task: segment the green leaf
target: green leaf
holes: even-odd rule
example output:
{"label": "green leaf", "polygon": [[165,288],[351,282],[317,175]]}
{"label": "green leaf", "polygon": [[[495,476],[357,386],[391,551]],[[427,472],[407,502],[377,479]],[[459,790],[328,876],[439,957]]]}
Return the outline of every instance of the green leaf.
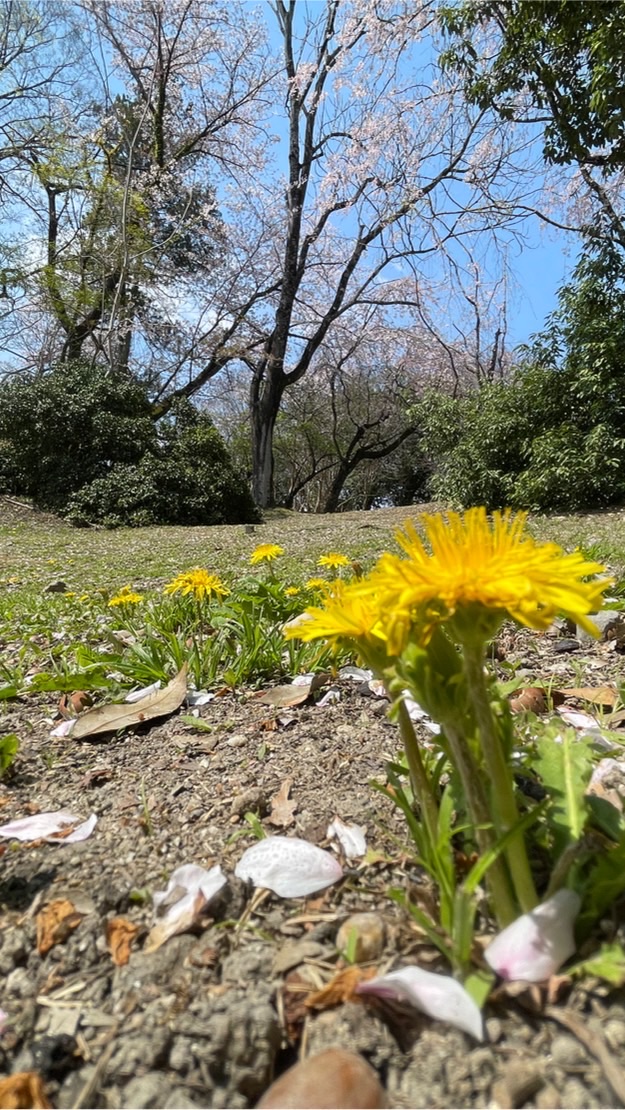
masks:
{"label": "green leaf", "polygon": [[0,777],[11,766],[19,749],[19,739],[16,734],[12,733],[0,738]]}
{"label": "green leaf", "polygon": [[72,692],[78,690],[94,690],[113,687],[117,685],[103,673],[93,677],[84,673],[56,674],[45,672],[39,672],[33,676],[25,693],[62,692]]}
{"label": "green leaf", "polygon": [[605,913],[625,889],[625,835],[618,844],[601,855],[587,877],[582,910],[577,920],[576,931],[580,938],[586,936],[593,923]]}
{"label": "green leaf", "polygon": [[604,980],[616,986],[622,986],[625,982],[625,952],[620,944],[603,945],[600,950],[591,957],[567,969],[567,974],[571,976],[593,976]]}
{"label": "green leaf", "polygon": [[590,793],[586,799],[594,824],[606,835],[617,843],[625,833],[625,819],[616,806],[605,798]]}
{"label": "green leaf", "polygon": [[18,688],[14,685],[6,685],[0,688],[0,700],[6,700],[10,699],[17,698],[18,694]]}
{"label": "green leaf", "polygon": [[482,969],[468,975],[463,982],[464,988],[481,1010],[489,996],[496,978],[496,973]]}
{"label": "green leaf", "polygon": [[204,732],[209,733],[213,731],[213,726],[207,723],[200,718],[197,718],[191,715],[181,715],[180,720],[185,724],[200,732]]}
{"label": "green leaf", "polygon": [[557,852],[561,852],[572,842],[580,840],[588,815],[588,807],[585,794],[593,770],[592,741],[577,735],[572,729],[562,729],[555,735],[547,733],[537,741],[538,758],[534,765],[550,797],[548,816],[554,831]]}

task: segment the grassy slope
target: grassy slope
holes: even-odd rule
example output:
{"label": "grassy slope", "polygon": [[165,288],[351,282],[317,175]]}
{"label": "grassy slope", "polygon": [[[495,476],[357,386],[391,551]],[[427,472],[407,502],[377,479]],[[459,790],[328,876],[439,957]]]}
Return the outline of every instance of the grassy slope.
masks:
{"label": "grassy slope", "polygon": [[[417,507],[328,515],[302,515],[279,510],[268,513],[266,521],[249,533],[244,526],[201,528],[169,527],[114,531],[74,530],[60,521],[31,512],[11,513],[11,507],[0,501],[0,579],[17,578],[21,587],[38,589],[61,577],[71,591],[84,592],[97,587],[113,591],[125,584],[158,586],[187,568],[200,565],[229,576],[244,571],[255,545],[266,542],[280,543],[287,553],[281,563],[281,578],[297,581],[314,574],[317,557],[328,550],[339,550],[368,566],[385,548],[394,549],[393,532],[402,521],[419,513]],[[620,576],[625,573],[625,512],[617,512],[531,518],[531,531],[541,540],[555,540],[568,550],[580,545],[608,564]]]}

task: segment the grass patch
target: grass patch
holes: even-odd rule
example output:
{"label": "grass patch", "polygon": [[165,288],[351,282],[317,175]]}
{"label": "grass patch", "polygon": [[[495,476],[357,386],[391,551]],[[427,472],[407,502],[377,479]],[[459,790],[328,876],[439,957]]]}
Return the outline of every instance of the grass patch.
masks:
{"label": "grass patch", "polygon": [[[355,566],[346,574],[368,570],[383,550],[396,549],[394,531],[408,518],[415,518],[422,506],[334,515],[302,515],[281,510],[269,511],[263,524],[254,526],[166,527],[115,530],[75,530],[56,518],[25,509],[20,517],[0,524],[0,692],[37,686],[41,689],[71,688],[74,675],[81,674],[90,687],[131,685],[170,677],[182,658],[190,655],[192,676],[198,686],[224,681],[234,685],[264,681],[321,665],[319,647],[284,645],[282,624],[319,598],[303,584],[311,577],[333,578],[334,571],[317,567],[319,556],[330,551],[344,552]],[[540,540],[554,540],[567,549],[578,547],[607,564],[618,579],[625,575],[625,513],[615,512],[531,518],[531,532]],[[232,594],[201,609],[190,599],[163,596],[163,587],[178,575],[197,565],[223,577]],[[280,544],[285,552],[274,565],[251,568],[250,556],[259,544]],[[108,602],[126,586],[142,596],[141,604],[111,607]],[[62,580],[68,592],[48,593],[46,588]]]}

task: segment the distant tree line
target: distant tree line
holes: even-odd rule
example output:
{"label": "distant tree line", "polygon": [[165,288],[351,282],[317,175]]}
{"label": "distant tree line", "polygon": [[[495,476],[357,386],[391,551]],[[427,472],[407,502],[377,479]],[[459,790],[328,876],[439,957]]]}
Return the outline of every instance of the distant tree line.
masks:
{"label": "distant tree line", "polygon": [[[625,232],[622,198],[625,1],[487,0],[478,3],[389,0],[275,0],[260,11],[243,4],[139,0],[131,6],[111,0],[13,0],[0,13],[0,485],[84,524],[206,523],[255,517],[258,510],[276,503],[307,511],[331,511],[424,499],[566,508],[613,503],[623,498],[620,362]],[[582,239],[581,259],[544,331],[514,357],[507,348],[508,255],[530,215]]]}

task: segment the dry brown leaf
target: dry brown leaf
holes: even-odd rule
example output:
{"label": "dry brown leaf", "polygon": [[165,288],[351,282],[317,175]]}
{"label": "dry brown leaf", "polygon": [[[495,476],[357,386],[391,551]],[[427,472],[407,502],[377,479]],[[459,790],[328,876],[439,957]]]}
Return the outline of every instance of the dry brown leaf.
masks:
{"label": "dry brown leaf", "polygon": [[308,995],[305,1004],[309,1009],[324,1010],[348,1001],[353,1000],[356,986],[362,982],[373,978],[378,974],[376,969],[364,969],[358,966],[349,966],[338,971],[328,983],[323,988]]}
{"label": "dry brown leaf", "polygon": [[299,1040],[305,1020],[308,1014],[306,1006],[306,998],[313,988],[310,978],[306,978],[308,969],[304,966],[289,972],[280,991],[280,1011],[285,1033],[290,1044],[295,1044]]}
{"label": "dry brown leaf", "polygon": [[566,698],[577,698],[607,708],[613,708],[618,700],[618,693],[614,687],[607,685],[603,685],[598,687],[565,688],[560,691]]}
{"label": "dry brown leaf", "polygon": [[277,708],[286,708],[302,704],[309,698],[312,693],[326,683],[331,676],[327,674],[316,674],[310,682],[300,684],[296,683],[278,686],[254,695],[254,699],[263,704],[267,704]]}
{"label": "dry brown leaf", "polygon": [[52,1110],[52,1104],[47,1100],[42,1079],[36,1072],[19,1072],[0,1080],[0,1110],[43,1110]]}
{"label": "dry brown leaf", "polygon": [[297,802],[288,800],[292,784],[292,779],[286,779],[283,783],[279,790],[271,799],[271,812],[268,818],[269,823],[277,827],[286,828],[293,824],[294,820],[294,813],[297,808]]}
{"label": "dry brown leaf", "polygon": [[289,684],[274,687],[255,696],[256,701],[273,706],[275,708],[285,708],[302,704],[309,698],[311,691],[311,684],[301,685],[296,685]]}
{"label": "dry brown leaf", "polygon": [[64,719],[73,719],[89,707],[93,705],[93,700],[89,694],[84,691],[79,690],[68,694],[66,693],[62,695],[59,701],[58,708],[61,715]]}
{"label": "dry brown leaf", "polygon": [[113,773],[111,767],[95,768],[85,774],[81,779],[79,784],[81,788],[85,790],[102,784],[108,781],[112,778]]}
{"label": "dry brown leaf", "polygon": [[37,949],[40,955],[44,956],[54,946],[65,941],[73,930],[80,924],[83,915],[77,912],[72,902],[67,899],[58,899],[46,904],[36,917],[37,935]]}
{"label": "dry brown leaf", "polygon": [[132,945],[140,930],[139,926],[122,917],[117,917],[108,921],[106,925],[106,942],[114,964],[119,967],[127,964],[131,953]]}
{"label": "dry brown leaf", "polygon": [[173,713],[182,703],[186,695],[188,664],[185,663],[173,680],[165,687],[133,704],[125,703],[117,703],[95,707],[87,711],[78,718],[70,734],[72,739],[79,739],[105,732],[116,731]]}
{"label": "dry brown leaf", "polygon": [[530,712],[539,715],[547,710],[547,699],[546,692],[543,688],[537,687],[526,687],[516,692],[515,696],[510,699],[510,708],[513,713]]}

